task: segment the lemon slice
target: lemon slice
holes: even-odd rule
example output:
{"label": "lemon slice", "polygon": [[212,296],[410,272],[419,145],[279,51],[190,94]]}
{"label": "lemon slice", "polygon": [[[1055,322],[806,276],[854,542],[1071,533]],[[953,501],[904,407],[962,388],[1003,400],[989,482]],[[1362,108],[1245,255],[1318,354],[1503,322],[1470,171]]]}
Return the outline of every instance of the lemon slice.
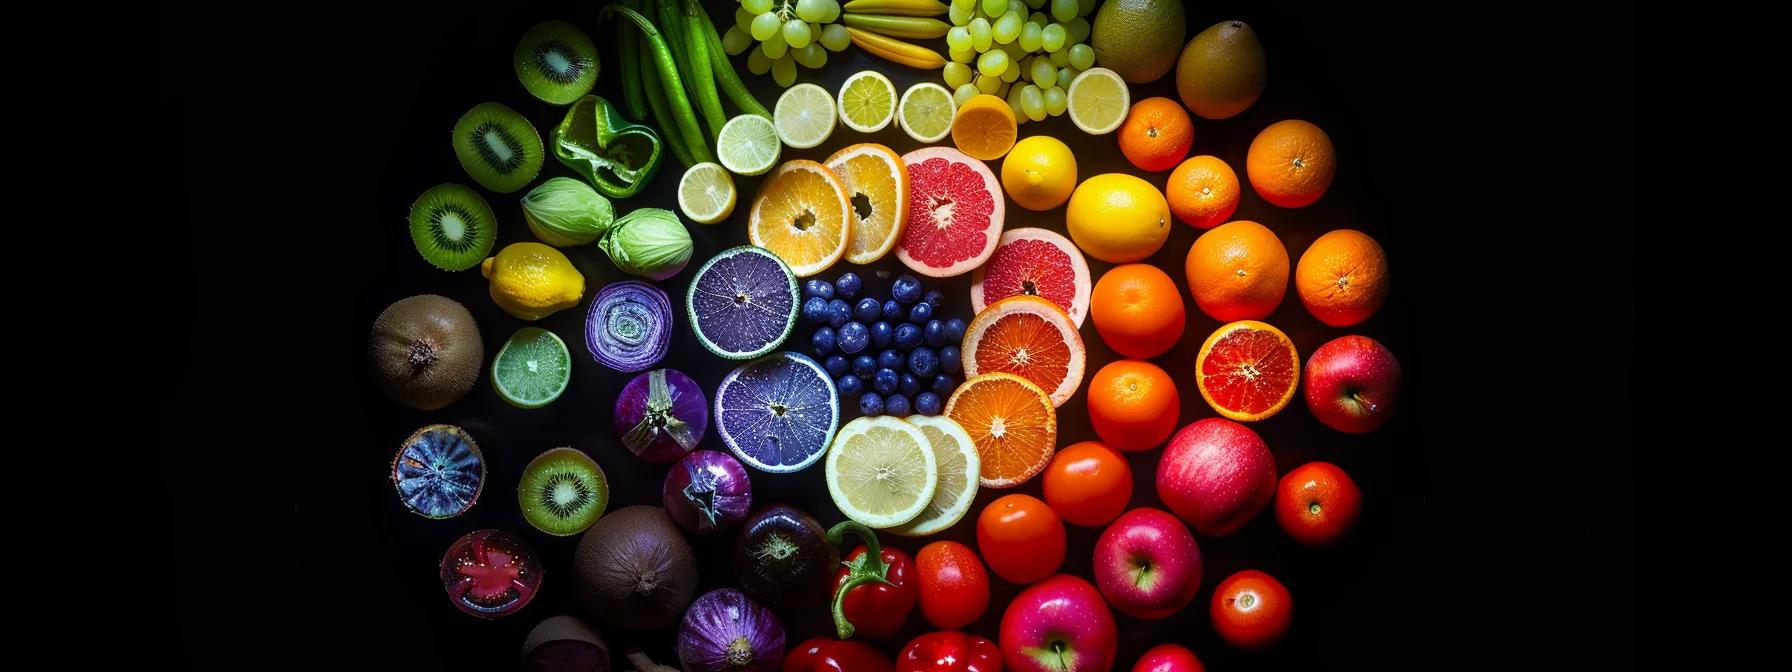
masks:
{"label": "lemon slice", "polygon": [[748,176],[763,174],[777,163],[781,151],[780,138],[772,122],[756,115],[742,114],[732,119],[724,125],[718,137],[716,149],[720,164],[734,174]]}
{"label": "lemon slice", "polygon": [[888,528],[909,523],[927,508],[936,492],[939,479],[937,458],[922,430],[903,420],[888,416],[857,418],[839,430],[826,456],[825,477],[829,492],[838,509],[849,518],[874,529]]}
{"label": "lemon slice", "polygon": [[919,142],[931,144],[942,140],[950,133],[956,109],[952,94],[939,84],[921,83],[909,88],[903,95],[898,106],[899,125],[909,136]]}
{"label": "lemon slice", "polygon": [[944,416],[913,415],[906,419],[922,431],[934,453],[938,464],[939,479],[935,493],[928,505],[915,519],[890,531],[895,534],[906,536],[924,536],[949,529],[964,517],[973,503],[979,487],[980,459],[974,442],[968,433],[956,421]]}
{"label": "lemon slice", "polygon": [[723,167],[715,163],[705,162],[694,165],[685,172],[678,186],[678,204],[685,217],[702,224],[714,224],[725,219],[731,214],[737,199],[737,193],[731,177]]}
{"label": "lemon slice", "polygon": [[1088,134],[1099,135],[1111,133],[1123,123],[1130,109],[1130,96],[1126,82],[1111,69],[1096,67],[1083,72],[1072,81],[1067,91],[1068,112],[1073,123]]}
{"label": "lemon slice", "polygon": [[867,70],[851,75],[841,87],[838,97],[839,115],[848,127],[861,133],[873,133],[881,130],[890,124],[895,114],[898,97],[894,86],[883,74]]}
{"label": "lemon slice", "polygon": [[824,89],[812,83],[803,83],[792,87],[783,93],[776,104],[773,115],[777,132],[784,144],[796,149],[812,148],[824,142],[831,134],[836,124],[836,106],[832,95]]}

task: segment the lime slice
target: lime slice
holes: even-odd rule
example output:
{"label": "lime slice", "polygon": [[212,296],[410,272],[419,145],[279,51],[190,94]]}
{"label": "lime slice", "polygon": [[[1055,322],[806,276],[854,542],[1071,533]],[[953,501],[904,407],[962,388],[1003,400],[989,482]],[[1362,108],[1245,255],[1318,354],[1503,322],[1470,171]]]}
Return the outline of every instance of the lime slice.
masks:
{"label": "lime slice", "polygon": [[1080,129],[1090,134],[1097,135],[1107,134],[1117,129],[1124,121],[1130,109],[1130,95],[1125,81],[1111,69],[1096,67],[1083,72],[1072,81],[1067,91],[1068,112],[1073,123]]}
{"label": "lime slice", "polygon": [[935,493],[927,507],[913,520],[889,531],[895,534],[906,536],[925,536],[948,529],[961,520],[971,507],[978,491],[981,463],[975,444],[970,436],[956,421],[944,416],[913,415],[906,420],[922,431],[936,457],[938,464],[939,478]]}
{"label": "lime slice", "polygon": [[552,402],[564,392],[570,380],[570,354],[564,342],[554,333],[538,327],[524,327],[509,338],[493,360],[492,379],[497,392],[505,401],[522,408],[539,408]]}
{"label": "lime slice", "polygon": [[743,114],[735,117],[725,124],[717,140],[716,150],[721,165],[729,171],[738,175],[749,176],[763,174],[776,164],[781,151],[779,136],[771,121],[757,115]]}
{"label": "lime slice", "polygon": [[903,94],[898,107],[898,117],[901,128],[912,138],[919,142],[931,144],[943,140],[950,132],[956,108],[952,94],[939,84],[921,83],[911,87]]}
{"label": "lime slice", "polygon": [[825,476],[830,495],[841,512],[851,519],[874,529],[890,528],[910,522],[923,512],[932,500],[939,480],[937,459],[924,434],[914,425],[891,416],[860,417],[839,430],[826,457]]}
{"label": "lime slice", "polygon": [[685,217],[702,224],[715,224],[727,218],[731,213],[737,199],[737,193],[730,175],[721,165],[705,162],[694,165],[685,172],[678,186],[678,204]]}
{"label": "lime slice", "polygon": [[850,76],[841,87],[838,98],[839,112],[841,118],[848,127],[863,133],[873,133],[881,130],[890,124],[895,114],[897,99],[897,94],[893,84],[879,72],[866,70]]}
{"label": "lime slice", "polygon": [[776,104],[773,114],[778,135],[786,145],[796,149],[812,148],[823,142],[831,135],[837,120],[833,96],[824,89],[812,83],[803,83],[790,88],[783,93]]}

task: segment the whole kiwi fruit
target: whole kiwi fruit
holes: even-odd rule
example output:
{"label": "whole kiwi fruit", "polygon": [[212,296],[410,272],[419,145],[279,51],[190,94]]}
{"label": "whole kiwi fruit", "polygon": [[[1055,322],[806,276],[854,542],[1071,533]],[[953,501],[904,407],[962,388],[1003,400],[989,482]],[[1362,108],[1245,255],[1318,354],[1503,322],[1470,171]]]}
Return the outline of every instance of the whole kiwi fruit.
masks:
{"label": "whole kiwi fruit", "polygon": [[397,402],[419,410],[436,410],[462,398],[477,383],[482,367],[484,351],[480,333],[472,315],[461,303],[438,295],[418,295],[399,300],[387,307],[375,320],[368,346],[368,356],[375,383],[382,393]]}
{"label": "whole kiwi fruit", "polygon": [[575,552],[574,567],[577,592],[588,611],[609,625],[636,630],[650,630],[668,627],[676,623],[695,595],[698,571],[692,548],[664,508],[638,504],[620,509],[600,518],[585,531]]}

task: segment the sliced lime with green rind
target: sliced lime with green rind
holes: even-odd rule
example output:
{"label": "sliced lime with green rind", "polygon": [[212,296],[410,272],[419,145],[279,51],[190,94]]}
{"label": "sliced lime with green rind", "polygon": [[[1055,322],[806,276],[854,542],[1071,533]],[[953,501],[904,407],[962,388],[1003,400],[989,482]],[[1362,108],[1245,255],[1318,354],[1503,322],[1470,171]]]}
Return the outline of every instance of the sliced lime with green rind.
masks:
{"label": "sliced lime with green rind", "polygon": [[565,390],[570,380],[571,357],[567,347],[556,334],[538,327],[525,327],[511,336],[497,354],[492,363],[492,380],[498,394],[508,403],[526,409],[540,408],[556,400]]}

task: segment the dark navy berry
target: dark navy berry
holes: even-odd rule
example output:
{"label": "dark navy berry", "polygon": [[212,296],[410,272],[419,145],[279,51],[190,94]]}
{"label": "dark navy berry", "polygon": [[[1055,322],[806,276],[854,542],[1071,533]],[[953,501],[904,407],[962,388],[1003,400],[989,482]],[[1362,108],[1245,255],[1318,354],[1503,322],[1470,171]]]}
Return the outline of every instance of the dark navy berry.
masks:
{"label": "dark navy berry", "polygon": [[877,364],[878,367],[892,369],[902,368],[905,364],[907,358],[902,353],[894,349],[887,349],[879,353]]}
{"label": "dark navy berry", "polygon": [[846,357],[839,355],[832,355],[826,357],[824,366],[830,375],[837,378],[847,373],[850,367],[850,362]]}
{"label": "dark navy berry", "polygon": [[894,299],[903,303],[914,303],[920,300],[922,293],[920,281],[914,276],[909,274],[905,274],[898,277],[892,285],[891,294]]}
{"label": "dark navy berry", "polygon": [[840,299],[832,299],[829,303],[828,325],[836,329],[852,319],[853,312],[852,306],[845,301]]}
{"label": "dark navy berry", "polygon": [[814,351],[817,356],[825,357],[834,353],[837,347],[837,338],[835,330],[830,327],[824,326],[817,328],[812,337],[812,344]]}
{"label": "dark navy berry", "polygon": [[868,379],[872,377],[878,367],[877,359],[869,355],[860,355],[851,361],[851,369],[854,374],[860,378]]}
{"label": "dark navy berry", "polygon": [[881,307],[877,300],[869,297],[866,297],[859,300],[855,307],[854,318],[862,322],[871,322],[875,321],[879,318],[881,311]]}
{"label": "dark navy berry", "polygon": [[893,369],[887,368],[881,368],[876,373],[872,382],[872,389],[880,394],[887,395],[896,392],[899,386],[899,376]]}
{"label": "dark navy berry", "polygon": [[901,373],[899,380],[899,390],[902,394],[912,396],[918,393],[922,390],[922,377],[918,377],[912,373]]}
{"label": "dark navy berry", "polygon": [[881,315],[884,320],[892,322],[900,322],[905,314],[901,303],[892,299],[885,302],[882,306]]}
{"label": "dark navy berry", "polygon": [[958,381],[955,376],[944,374],[935,377],[931,386],[932,391],[943,398],[948,398],[958,385]]}
{"label": "dark navy berry", "polygon": [[854,354],[864,351],[869,344],[869,332],[863,323],[854,321],[846,323],[840,327],[837,334],[838,346],[843,353]]}
{"label": "dark navy berry", "polygon": [[919,347],[909,353],[907,361],[908,369],[917,376],[927,377],[938,373],[940,362],[934,350],[926,347]]}
{"label": "dark navy berry", "polygon": [[911,323],[903,323],[895,327],[894,342],[897,348],[906,351],[919,346],[922,341],[921,328]]}
{"label": "dark navy berry", "polygon": [[867,391],[862,394],[859,399],[859,409],[862,415],[871,416],[882,415],[884,412],[884,399],[876,392]]}
{"label": "dark navy berry", "polygon": [[840,394],[846,397],[852,397],[861,394],[864,389],[864,383],[857,377],[849,375],[839,377],[836,383],[837,388]]}
{"label": "dark navy berry", "polygon": [[938,353],[938,359],[941,370],[945,373],[954,374],[958,374],[961,369],[961,357],[960,348],[955,345],[948,345],[941,348]]}
{"label": "dark navy berry", "polygon": [[929,290],[924,293],[922,301],[928,303],[936,309],[940,307],[943,302],[943,293],[938,290]]}
{"label": "dark navy berry", "polygon": [[933,307],[925,302],[921,302],[912,306],[909,311],[908,318],[910,322],[918,325],[924,324],[932,319],[933,311]]}
{"label": "dark navy berry", "polygon": [[912,411],[908,397],[901,394],[894,394],[886,397],[884,401],[885,414],[896,416],[905,416],[910,415]]}
{"label": "dark navy berry", "polygon": [[835,289],[833,285],[824,280],[818,279],[810,279],[805,282],[804,287],[805,296],[812,297],[819,297],[825,300],[830,300],[834,298],[835,293]]}
{"label": "dark navy berry", "polygon": [[836,281],[834,286],[837,295],[843,299],[851,299],[857,296],[862,287],[862,282],[860,278],[856,273],[849,272],[840,276]]}
{"label": "dark navy berry", "polygon": [[967,326],[964,320],[957,318],[951,318],[945,322],[945,331],[946,339],[954,343],[962,342]]}
{"label": "dark navy berry", "polygon": [[893,341],[894,329],[889,322],[879,321],[870,325],[869,333],[871,347],[875,349],[880,349],[888,348]]}
{"label": "dark navy berry", "polygon": [[811,296],[803,303],[802,314],[805,321],[816,325],[825,324],[829,321],[831,312],[829,306],[828,300],[817,296]]}
{"label": "dark navy berry", "polygon": [[940,414],[943,410],[943,403],[940,396],[934,392],[928,391],[916,395],[914,403],[915,409],[919,414],[932,416]]}
{"label": "dark navy berry", "polygon": [[923,328],[923,339],[926,346],[934,348],[942,347],[946,342],[944,325],[941,321],[934,319],[927,322]]}

